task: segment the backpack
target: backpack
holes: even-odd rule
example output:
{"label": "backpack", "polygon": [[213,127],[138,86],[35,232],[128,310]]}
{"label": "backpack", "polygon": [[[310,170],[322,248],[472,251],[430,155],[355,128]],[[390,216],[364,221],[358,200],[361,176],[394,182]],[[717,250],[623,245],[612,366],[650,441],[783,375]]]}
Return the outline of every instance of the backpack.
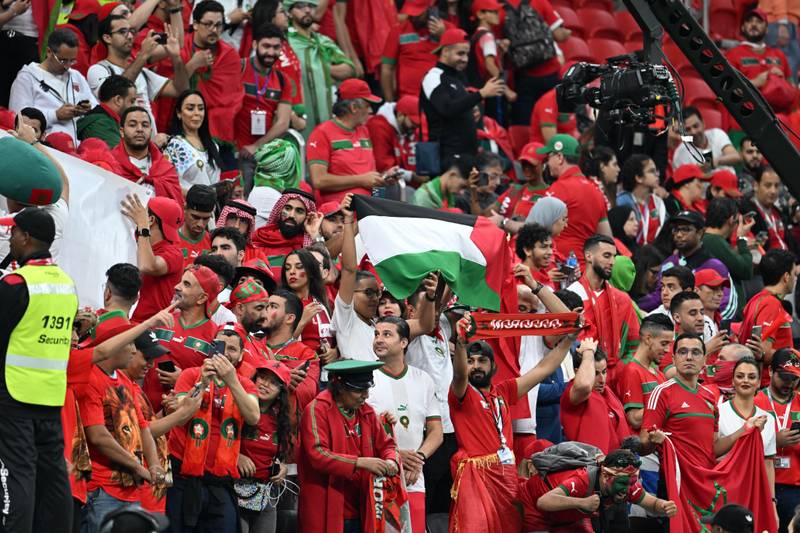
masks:
{"label": "backpack", "polygon": [[504,0],[506,15],[504,26],[504,33],[510,41],[508,53],[511,62],[516,69],[529,68],[545,62],[555,57],[556,53],[554,41],[549,26],[527,0],[520,0],[519,7],[515,9],[508,1]]}
{"label": "backpack", "polygon": [[591,495],[597,483],[599,468],[596,459],[597,455],[602,455],[602,451],[598,448],[588,444],[572,441],[567,441],[549,447],[544,450],[533,455],[532,462],[539,476],[550,486],[547,480],[549,474],[586,467],[589,480],[589,492],[586,496]]}

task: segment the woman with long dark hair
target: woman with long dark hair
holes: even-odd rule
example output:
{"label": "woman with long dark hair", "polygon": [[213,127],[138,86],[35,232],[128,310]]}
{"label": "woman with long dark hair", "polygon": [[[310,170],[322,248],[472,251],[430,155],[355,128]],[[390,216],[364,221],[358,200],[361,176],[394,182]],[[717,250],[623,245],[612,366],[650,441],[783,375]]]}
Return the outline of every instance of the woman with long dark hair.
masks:
{"label": "woman with long dark hair", "polygon": [[181,186],[185,190],[196,184],[213,185],[219,181],[222,163],[217,144],[211,137],[206,110],[206,103],[202,94],[195,90],[186,90],[177,98],[168,132],[171,137],[164,150],[164,154],[177,169]]}
{"label": "woman with long dark hair", "polygon": [[651,245],[645,245],[640,247],[634,252],[632,257],[635,267],[636,275],[630,294],[634,301],[654,291],[656,287],[661,265],[666,256],[661,253],[657,248]]}
{"label": "woman with long dark hair", "polygon": [[617,185],[618,177],[620,173],[620,169],[615,152],[611,149],[605,146],[597,146],[590,150],[584,150],[581,154],[579,166],[584,175],[593,180],[599,187],[606,199],[607,208],[609,209],[616,205]]}
{"label": "woman with long dark hair", "polygon": [[302,300],[304,311],[295,333],[304,343],[316,351],[320,348],[321,342],[326,342],[329,348],[334,342],[330,329],[330,305],[327,296],[327,292],[318,261],[309,250],[302,248],[291,251],[286,257],[281,272],[281,284]]}
{"label": "woman with long dark hair", "polygon": [[624,205],[612,208],[608,213],[608,218],[617,247],[619,254],[630,258],[638,247],[636,239],[639,229],[639,223],[631,206]]}
{"label": "woman with long dark hair", "polygon": [[287,471],[286,463],[292,460],[294,437],[290,423],[288,386],[291,380],[290,369],[278,361],[264,361],[256,371],[254,379],[256,387],[261,415],[257,426],[244,426],[238,467],[241,477],[235,485],[239,505],[241,529],[243,533],[272,533],[276,532],[277,504],[281,495]]}

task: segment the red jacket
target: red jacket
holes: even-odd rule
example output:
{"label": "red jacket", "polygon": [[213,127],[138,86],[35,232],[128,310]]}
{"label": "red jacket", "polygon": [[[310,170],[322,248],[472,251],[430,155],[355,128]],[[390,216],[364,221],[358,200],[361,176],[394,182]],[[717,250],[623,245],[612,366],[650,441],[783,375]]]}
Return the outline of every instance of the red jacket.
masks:
{"label": "red jacket", "polygon": [[414,156],[414,142],[413,135],[409,136],[400,134],[384,115],[379,114],[370,118],[366,124],[372,142],[376,168],[379,172],[383,172],[396,165],[403,169],[415,171]]}
{"label": "red jacket", "polygon": [[[361,476],[367,472],[356,470],[355,463],[358,456],[340,453],[346,449],[347,436],[345,430],[344,418],[330,392],[326,390],[319,394],[307,407],[303,413],[300,436],[301,444],[298,460],[298,471],[300,483],[303,488],[299,496],[300,533],[338,533],[342,531],[344,503],[343,490],[349,483],[362,487]],[[378,457],[385,460],[392,459],[399,462],[394,439],[385,432],[373,408],[366,404],[356,411],[361,433],[361,457]]]}
{"label": "red jacket", "polygon": [[149,153],[151,160],[150,173],[144,177],[139,169],[130,162],[129,156],[125,149],[123,141],[117,147],[112,150],[112,154],[119,164],[122,170],[121,176],[131,181],[136,182],[143,178],[143,182],[153,185],[157,196],[170,197],[182,206],[184,201],[176,170],[170,161],[166,159],[156,145],[150,142]]}

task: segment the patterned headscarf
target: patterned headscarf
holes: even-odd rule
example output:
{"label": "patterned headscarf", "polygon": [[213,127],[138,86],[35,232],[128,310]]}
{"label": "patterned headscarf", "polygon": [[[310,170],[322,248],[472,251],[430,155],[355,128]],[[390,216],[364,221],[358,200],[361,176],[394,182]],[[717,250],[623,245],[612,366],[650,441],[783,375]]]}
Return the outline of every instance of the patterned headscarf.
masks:
{"label": "patterned headscarf", "polygon": [[243,200],[238,199],[227,202],[221,212],[216,224],[216,228],[225,227],[228,217],[232,215],[237,218],[244,219],[249,221],[249,232],[248,239],[250,238],[255,230],[255,218],[256,208],[249,203]]}
{"label": "patterned headscarf", "polygon": [[300,181],[300,171],[301,165],[300,154],[294,143],[283,139],[275,139],[258,148],[255,154],[256,170],[255,168],[254,182],[255,186],[268,186],[280,192],[287,188],[296,188]]}
{"label": "patterned headscarf", "polygon": [[[316,211],[316,205],[314,201],[308,198],[305,194],[301,194],[289,189],[278,199],[271,212],[267,221],[267,226],[273,225],[278,223],[282,211],[285,205],[289,200],[294,199],[300,200],[304,205],[308,213]],[[311,245],[312,241],[309,235],[304,232],[303,237],[303,246],[305,247]]]}

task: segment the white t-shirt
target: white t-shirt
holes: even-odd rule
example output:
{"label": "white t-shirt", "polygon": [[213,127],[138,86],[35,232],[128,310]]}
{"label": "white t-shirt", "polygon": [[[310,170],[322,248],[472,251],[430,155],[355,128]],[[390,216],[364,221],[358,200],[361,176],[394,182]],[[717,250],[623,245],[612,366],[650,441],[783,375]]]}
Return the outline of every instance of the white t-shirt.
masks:
{"label": "white t-shirt", "polygon": [[348,306],[337,293],[334,308],[331,329],[335,331],[340,357],[363,361],[376,361],[377,357],[373,351],[374,325],[363,322],[355,312],[352,302]]}
{"label": "white t-shirt", "polygon": [[716,324],[713,319],[705,315],[703,316],[704,324],[704,328],[703,339],[705,343],[709,342],[711,338],[719,332],[719,328]]}
{"label": "white t-shirt", "polygon": [[[719,406],[719,437],[727,436],[737,431],[745,424],[746,420],[743,418],[734,410],[732,401],[726,401]],[[767,422],[761,432],[762,439],[765,457],[776,456],[776,432],[775,425],[771,416],[768,412],[756,406],[756,411],[754,416],[767,416]]]}
{"label": "white t-shirt", "polygon": [[[169,81],[169,79],[158,74],[147,68],[143,68],[137,77],[135,81],[137,96],[135,104],[148,110],[152,120],[152,127],[154,136],[156,132],[154,116],[151,107],[150,103],[157,98],[164,87]],[[99,89],[105,79],[112,74],[122,75],[124,68],[113,64],[107,60],[103,60],[89,67],[87,74],[87,80],[93,93],[98,97]]]}
{"label": "white t-shirt", "polygon": [[[394,436],[398,449],[415,451],[420,447],[424,439],[424,433],[427,420],[440,418],[439,403],[435,397],[435,386],[432,378],[423,370],[407,365],[406,370],[398,377],[390,376],[380,369],[374,373],[375,388],[371,389],[367,403],[374,408],[377,414],[389,411],[397,420],[393,427]],[[421,473],[416,483],[407,487],[408,492],[425,492],[424,478]]]}
{"label": "white t-shirt", "polygon": [[451,327],[446,317],[441,316],[439,320],[439,330],[437,336],[425,335],[418,336],[410,342],[406,351],[406,359],[407,363],[426,372],[433,380],[435,387],[435,394],[439,405],[444,433],[454,433],[454,428],[451,421],[447,398],[449,389],[453,376],[453,370],[448,341],[451,334]]}
{"label": "white t-shirt", "polygon": [[[550,350],[544,345],[544,336],[522,336],[521,339],[519,355],[520,375],[522,375],[536,366]],[[526,397],[531,416],[530,418],[523,418],[511,420],[514,433],[536,434],[536,411],[539,385],[538,384],[529,391]]]}
{"label": "white t-shirt", "polygon": [[[682,143],[675,151],[673,157],[672,164],[673,170],[684,164],[701,164],[703,158],[702,153],[704,150],[695,147],[693,143]],[[704,131],[709,144],[705,150],[711,150],[714,160],[718,160],[722,153],[723,148],[732,144],[727,134],[722,130],[718,128],[711,128]],[[734,170],[730,167],[716,167],[723,168]]]}

